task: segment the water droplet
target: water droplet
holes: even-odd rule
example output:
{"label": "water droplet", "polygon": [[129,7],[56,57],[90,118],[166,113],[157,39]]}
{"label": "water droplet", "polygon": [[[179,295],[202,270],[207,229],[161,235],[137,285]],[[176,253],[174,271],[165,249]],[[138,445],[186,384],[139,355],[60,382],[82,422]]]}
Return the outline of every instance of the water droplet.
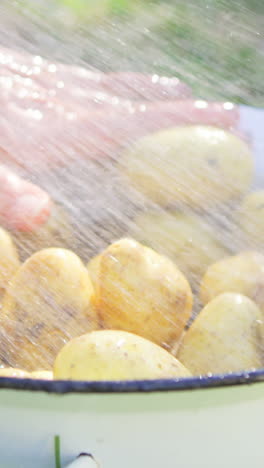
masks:
{"label": "water droplet", "polygon": [[12,69],[17,70],[20,68],[19,66],[16,62],[12,62],[10,66]]}
{"label": "water droplet", "polygon": [[199,109],[203,109],[208,107],[208,103],[206,101],[202,100],[197,100],[194,102],[194,106]]}
{"label": "water droplet", "polygon": [[152,83],[154,83],[155,84],[159,82],[159,76],[155,74],[152,76],[152,81],[151,79]]}
{"label": "water droplet", "polygon": [[26,79],[24,81],[25,85],[30,86],[33,84],[32,79],[28,78],[24,78]]}
{"label": "water droplet", "polygon": [[226,102],[223,104],[223,108],[226,110],[232,110],[234,108],[234,104],[230,102]]}
{"label": "water droplet", "polygon": [[33,59],[33,63],[36,65],[41,65],[43,63],[43,59],[39,56],[35,56]]}
{"label": "water droplet", "polygon": [[56,85],[58,89],[59,88],[64,88],[64,82],[62,81],[58,81]]}
{"label": "water droplet", "polygon": [[72,112],[68,112],[66,115],[67,119],[70,120],[75,120],[77,117],[76,113]]}
{"label": "water droplet", "polygon": [[22,65],[20,70],[21,70],[22,73],[27,73],[28,69],[29,68],[25,65]]}
{"label": "water droplet", "polygon": [[57,66],[55,64],[52,64],[48,65],[48,71],[52,73],[55,73],[57,70]]}
{"label": "water droplet", "polygon": [[105,99],[105,94],[100,92],[97,92],[95,95],[95,100],[102,101],[106,100]]}
{"label": "water droplet", "polygon": [[42,112],[37,109],[35,109],[29,108],[27,111],[28,116],[36,120],[40,120],[44,117],[43,116]]}
{"label": "water droplet", "polygon": [[118,348],[120,348],[125,344],[125,340],[126,339],[122,338],[118,340],[116,344],[117,349]]}

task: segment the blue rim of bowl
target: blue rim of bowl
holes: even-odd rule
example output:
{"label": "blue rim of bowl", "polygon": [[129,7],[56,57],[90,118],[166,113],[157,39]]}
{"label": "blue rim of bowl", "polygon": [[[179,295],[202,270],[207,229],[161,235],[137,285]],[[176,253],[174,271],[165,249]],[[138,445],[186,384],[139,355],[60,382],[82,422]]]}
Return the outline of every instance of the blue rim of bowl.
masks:
{"label": "blue rim of bowl", "polygon": [[146,380],[116,381],[86,381],[56,380],[52,381],[35,379],[26,379],[7,377],[0,377],[0,389],[19,390],[39,392],[39,391],[54,394],[83,393],[126,393],[149,392],[162,392],[190,390],[196,390],[204,388],[214,388],[228,386],[251,384],[264,382],[264,369],[237,373],[211,375],[209,376],[193,377],[174,379]]}

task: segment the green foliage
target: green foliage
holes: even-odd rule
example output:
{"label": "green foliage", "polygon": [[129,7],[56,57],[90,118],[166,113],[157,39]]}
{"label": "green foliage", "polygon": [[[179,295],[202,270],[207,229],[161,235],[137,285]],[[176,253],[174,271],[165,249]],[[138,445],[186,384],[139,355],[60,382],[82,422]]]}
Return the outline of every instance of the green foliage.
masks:
{"label": "green foliage", "polygon": [[[222,99],[264,107],[263,79],[264,73],[264,55],[263,51],[264,33],[264,0],[88,0],[18,0],[12,4],[27,21],[22,32],[33,44],[39,40],[39,46],[44,55],[50,56],[61,50],[62,54],[54,58],[71,62],[73,58],[105,71],[114,70],[128,70],[175,75],[192,85],[195,95],[210,99]],[[56,43],[63,44],[65,48],[56,47]],[[26,24],[32,18],[32,26]],[[45,31],[49,38],[45,43]],[[6,1],[11,9],[9,0],[1,0]],[[55,41],[50,41],[51,36]]]}

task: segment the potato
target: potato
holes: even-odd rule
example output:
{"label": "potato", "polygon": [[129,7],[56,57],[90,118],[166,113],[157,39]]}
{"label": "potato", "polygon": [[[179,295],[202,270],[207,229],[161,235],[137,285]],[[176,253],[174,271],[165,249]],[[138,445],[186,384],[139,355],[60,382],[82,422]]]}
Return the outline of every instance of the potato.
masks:
{"label": "potato", "polygon": [[24,370],[15,368],[5,367],[7,368],[0,368],[0,377],[6,377],[23,378],[30,378],[30,374]]}
{"label": "potato", "polygon": [[264,255],[253,251],[247,251],[234,256],[230,256],[215,263],[209,267],[202,280],[200,290],[200,297],[204,305],[205,304],[212,300],[215,296],[225,292],[235,292],[240,293],[250,298],[259,305],[260,309],[264,311]]}
{"label": "potato", "polygon": [[253,174],[253,159],[247,144],[236,136],[222,129],[210,126],[201,126],[191,125],[167,129],[147,136],[139,140],[128,150],[123,155],[120,162],[120,169],[127,177],[132,186],[147,197],[162,206],[179,202],[194,206],[205,207],[235,198],[246,192],[251,183]]}
{"label": "potato", "polygon": [[263,367],[263,328],[262,315],[256,304],[248,298],[242,295],[234,293],[226,293],[218,296],[205,306],[184,336],[177,357],[181,363],[189,369],[193,375],[202,375],[210,373],[224,373],[249,370]]}
{"label": "potato", "polygon": [[9,282],[13,276],[16,272],[20,265],[20,263],[17,251],[12,239],[8,232],[1,228],[0,229],[0,299],[4,294]]}
{"label": "potato", "polygon": [[238,224],[242,230],[246,241],[250,248],[264,250],[264,190],[260,190],[252,193],[245,197],[240,208],[238,212],[237,217]]}
{"label": "potato", "polygon": [[73,339],[63,347],[56,358],[54,365],[54,377],[58,379],[105,381],[110,380],[114,381],[125,380],[148,379],[155,379],[179,377],[186,377],[190,376],[189,371],[175,358],[164,349],[149,341],[139,336],[124,331],[108,330],[95,331]]}
{"label": "potato", "polygon": [[79,258],[72,252],[66,249],[50,248],[37,252],[22,265],[13,279],[4,298],[2,313],[0,317],[0,351],[2,359],[13,367],[23,367],[30,371],[39,368],[49,368],[53,363],[55,357],[60,348],[69,340],[74,337],[96,328],[96,315],[93,305],[93,297],[94,291],[87,270]]}
{"label": "potato", "polygon": [[100,265],[101,257],[102,256],[98,255],[97,256],[92,258],[89,262],[87,266],[90,278],[94,287],[95,288],[96,288],[98,276],[99,274]]}
{"label": "potato", "polygon": [[53,372],[45,370],[39,370],[30,373],[30,378],[34,379],[47,380],[53,380]]}
{"label": "potato", "polygon": [[141,214],[135,220],[135,226],[133,230],[135,236],[140,241],[156,250],[168,255],[177,265],[182,272],[186,275],[191,284],[195,287],[210,264],[221,258],[226,257],[229,253],[221,241],[217,238],[217,234],[212,227],[208,225],[208,222],[197,216],[183,213],[176,211],[169,212],[149,212]]}
{"label": "potato", "polygon": [[101,254],[97,284],[95,286],[95,298],[97,310],[105,328],[126,330],[144,337],[162,346],[170,348],[180,336],[191,314],[192,306],[192,293],[188,281],[174,264],[168,259],[150,249],[131,239],[121,239],[111,245]]}

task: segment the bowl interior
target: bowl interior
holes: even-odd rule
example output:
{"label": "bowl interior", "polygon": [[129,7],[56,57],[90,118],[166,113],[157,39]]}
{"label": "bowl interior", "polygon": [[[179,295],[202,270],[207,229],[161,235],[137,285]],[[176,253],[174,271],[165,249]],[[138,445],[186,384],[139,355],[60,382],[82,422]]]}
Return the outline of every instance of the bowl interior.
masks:
{"label": "bowl interior", "polygon": [[[112,392],[148,392],[157,391],[188,390],[229,385],[239,385],[262,381],[264,380],[264,368],[256,371],[207,376],[203,377],[195,377],[180,379],[144,380],[139,381],[105,382],[60,381],[49,381],[0,377],[0,388],[14,389],[19,390],[42,391],[61,394],[74,392],[81,393],[101,392],[105,393]],[[241,106],[241,119],[240,126],[241,130],[249,134],[251,138],[254,151],[256,172],[254,186],[258,188],[264,187],[264,136],[263,132],[264,118],[264,110],[245,106]]]}

